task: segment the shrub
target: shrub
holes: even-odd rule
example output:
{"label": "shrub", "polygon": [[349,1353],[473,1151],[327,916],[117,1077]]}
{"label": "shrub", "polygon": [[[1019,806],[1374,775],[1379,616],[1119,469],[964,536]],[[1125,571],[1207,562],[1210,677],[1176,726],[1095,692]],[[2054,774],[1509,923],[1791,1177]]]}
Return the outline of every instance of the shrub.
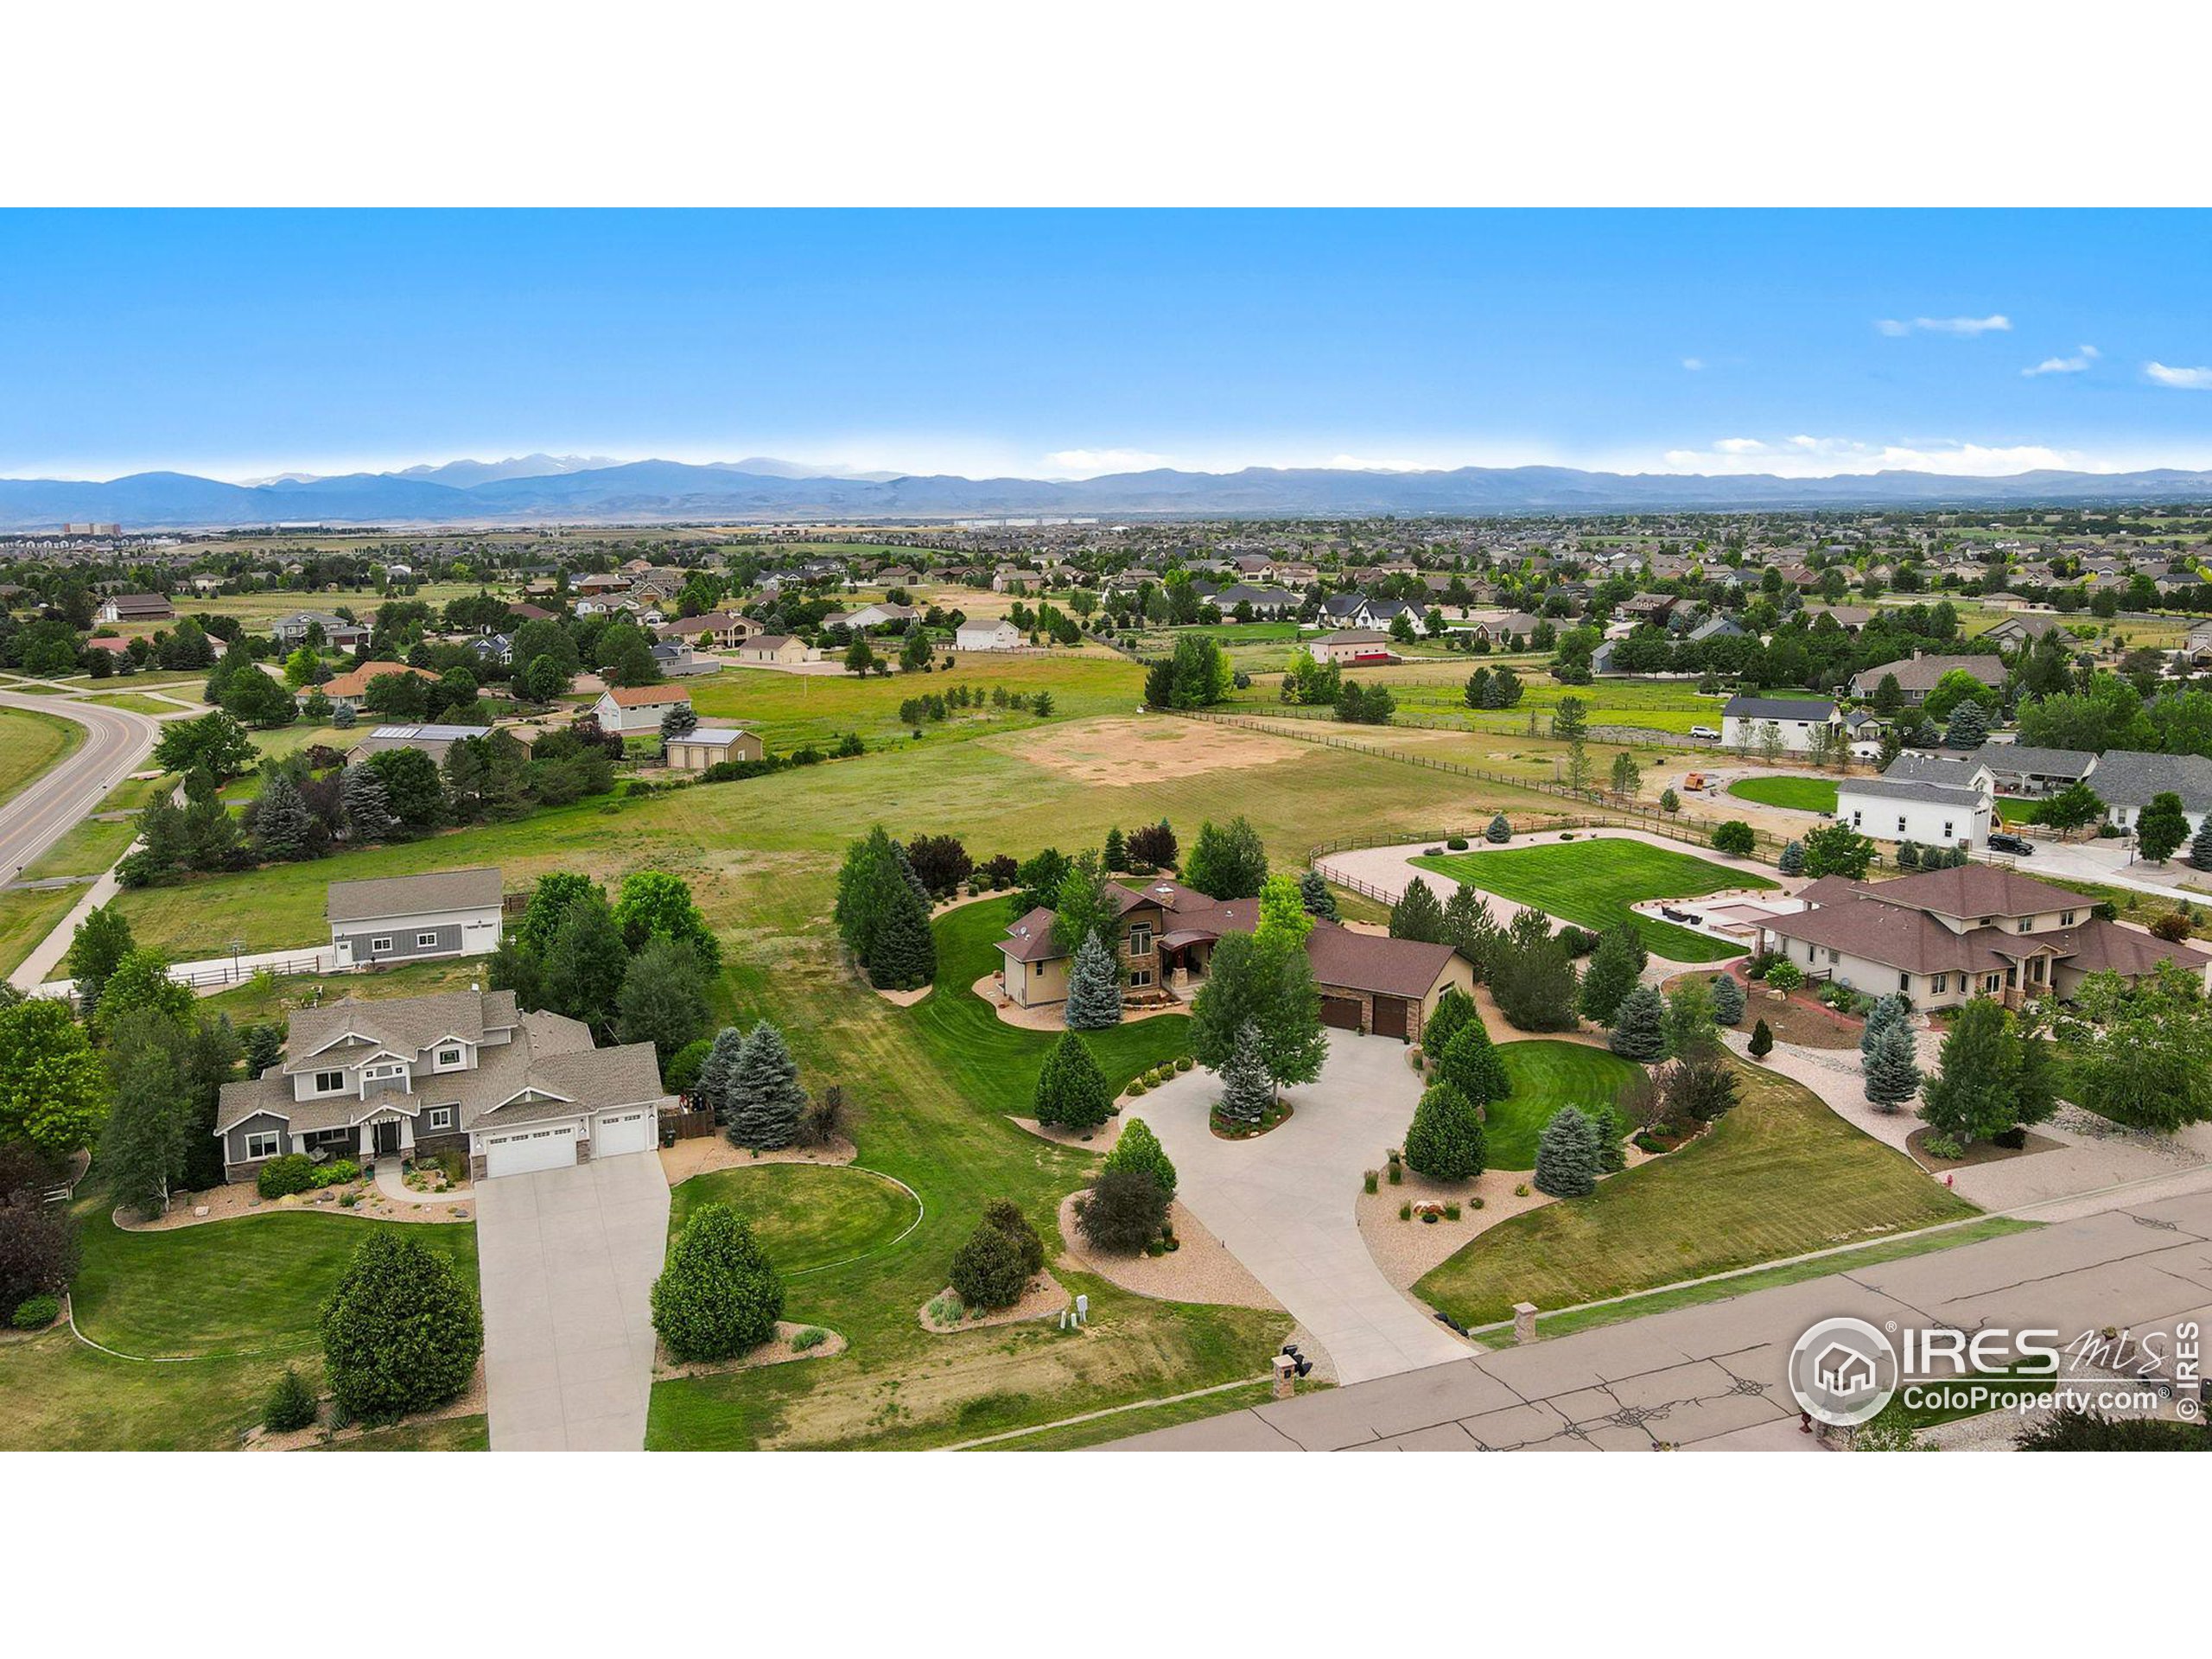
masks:
{"label": "shrub", "polygon": [[1017,1205],[1011,1199],[996,1198],[986,1205],[984,1221],[1004,1233],[1014,1243],[1021,1259],[1025,1276],[1036,1274],[1044,1267],[1044,1248],[1040,1237]]}
{"label": "shrub", "polygon": [[1484,1126],[1476,1109],[1461,1090],[1448,1082],[1439,1082],[1422,1095],[1406,1136],[1405,1161],[1416,1171],[1437,1181],[1460,1181],[1478,1176],[1485,1166],[1486,1143]]}
{"label": "shrub", "polygon": [[953,1255],[950,1275],[951,1286],[968,1307],[994,1309],[1011,1306],[1020,1300],[1029,1276],[1025,1268],[1022,1248],[1014,1237],[986,1218]]}
{"label": "shrub", "polygon": [[1572,1105],[1560,1107],[1540,1135],[1534,1182],[1540,1190],[1555,1198],[1583,1197],[1594,1190],[1601,1163],[1597,1133],[1589,1118]]}
{"label": "shrub", "polygon": [[1413,1211],[1411,1201],[1402,1202],[1398,1212],[1398,1218],[1402,1221],[1411,1221]]}
{"label": "shrub", "polygon": [[1772,1051],[1774,1041],[1771,1032],[1766,1021],[1762,1018],[1756,1022],[1748,1045],[1748,1052],[1753,1059],[1762,1060]]}
{"label": "shrub", "polygon": [[2160,915],[2151,924],[2150,931],[2162,940],[2177,943],[2187,939],[2192,931],[2190,919],[2179,911],[2169,911]]}
{"label": "shrub", "polygon": [[809,1325],[794,1333],[790,1341],[791,1349],[796,1352],[806,1352],[821,1346],[828,1341],[830,1333],[822,1327]]}
{"label": "shrub", "polygon": [[966,1308],[957,1292],[949,1288],[941,1292],[926,1305],[925,1312],[932,1322],[940,1326],[957,1325],[966,1317]]}
{"label": "shrub", "polygon": [[405,1229],[376,1236],[359,1247],[321,1313],[326,1378],[344,1415],[350,1420],[377,1424],[445,1402],[467,1387],[483,1349],[483,1325],[477,1297],[449,1260],[405,1235]]}
{"label": "shrub", "polygon": [[1147,1086],[1142,1078],[1139,1077],[1132,1080],[1124,1091],[1126,1095],[1131,1097],[1140,1096],[1147,1092]]}
{"label": "shrub", "polygon": [[59,1300],[54,1295],[42,1294],[25,1299],[14,1308],[10,1319],[12,1327],[20,1331],[41,1330],[54,1323],[60,1316],[60,1308]]}
{"label": "shrub", "polygon": [[843,1129],[845,1101],[842,1084],[830,1084],[802,1110],[795,1133],[796,1144],[808,1147],[821,1147],[838,1139]]}
{"label": "shrub", "polygon": [[1447,1220],[1456,1221],[1462,1218],[1462,1205],[1456,1200],[1446,1201],[1444,1209],[1444,1215]]}
{"label": "shrub", "polygon": [[1117,1170],[1109,1167],[1076,1205],[1077,1229],[1094,1248],[1113,1254],[1133,1254],[1147,1248],[1162,1235],[1166,1226],[1169,1197],[1150,1168],[1134,1167]]}
{"label": "shrub", "polygon": [[1946,1135],[1929,1135],[1923,1139],[1921,1148],[1930,1156],[1941,1160],[1955,1160],[1964,1157],[1964,1147],[1955,1139]]}
{"label": "shrub", "polygon": [[1756,846],[1755,832],[1748,823],[1738,820],[1729,820],[1715,827],[1712,837],[1712,843],[1716,850],[1732,856],[1749,857]]}
{"label": "shrub", "polygon": [[1154,1133],[1143,1121],[1133,1119],[1124,1125],[1119,1141],[1105,1160],[1104,1169],[1109,1172],[1124,1169],[1141,1169],[1149,1172],[1171,1199],[1177,1189],[1177,1172]]}
{"label": "shrub", "polygon": [[317,1189],[354,1182],[361,1178],[361,1171],[358,1163],[352,1160],[340,1158],[312,1168],[308,1185]]}
{"label": "shrub", "polygon": [[318,1403],[315,1396],[293,1366],[288,1366],[270,1391],[263,1408],[262,1427],[274,1433],[290,1433],[313,1426],[318,1416]]}
{"label": "shrub", "polygon": [[1363,1173],[1363,1192],[1368,1194],[1375,1194],[1379,1191],[1380,1172],[1372,1168]]}
{"label": "shrub", "polygon": [[745,1222],[726,1205],[710,1203],[693,1211],[669,1253],[665,1268],[652,1288],[651,1305],[655,1329],[671,1356],[682,1362],[720,1360],[745,1353],[772,1337],[784,1306],[785,1287]]}
{"label": "shrub", "polygon": [[1177,1058],[1174,1063],[1174,1069],[1179,1074],[1189,1071],[1194,1065],[1194,1058],[1187,1054]]}
{"label": "shrub", "polygon": [[256,1175],[256,1185],[259,1196],[265,1199],[274,1199],[309,1190],[316,1185],[315,1164],[303,1154],[288,1154],[277,1157],[263,1165]]}
{"label": "shrub", "polygon": [[1468,848],[1469,842],[1465,837],[1454,836],[1446,839],[1446,849],[1451,851],[1464,851]]}
{"label": "shrub", "polygon": [[1660,1154],[1669,1149],[1669,1143],[1648,1130],[1638,1133],[1633,1139],[1633,1143],[1641,1150],[1649,1154]]}
{"label": "shrub", "polygon": [[1781,959],[1770,965],[1764,980],[1770,988],[1787,993],[1799,988],[1804,982],[1802,971],[1793,963],[1786,959]]}
{"label": "shrub", "polygon": [[1513,1190],[1516,1197],[1525,1198],[1529,1196],[1531,1189],[1528,1182],[1517,1183]]}
{"label": "shrub", "polygon": [[1494,844],[1505,842],[1510,840],[1512,833],[1510,823],[1503,813],[1496,814],[1484,832],[1485,840]]}

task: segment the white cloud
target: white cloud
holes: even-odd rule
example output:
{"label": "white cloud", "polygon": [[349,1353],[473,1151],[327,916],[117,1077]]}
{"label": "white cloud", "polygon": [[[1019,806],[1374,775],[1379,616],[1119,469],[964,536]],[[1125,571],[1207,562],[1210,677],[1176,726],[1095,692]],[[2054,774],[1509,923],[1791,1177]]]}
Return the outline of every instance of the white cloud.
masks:
{"label": "white cloud", "polygon": [[1685,357],[1681,361],[1682,369],[1691,372],[1700,372],[1706,367],[1706,363],[1702,359],[1695,357]]}
{"label": "white cloud", "polygon": [[1999,313],[1985,317],[1956,316],[1945,318],[1917,317],[1910,320],[1878,319],[1874,326],[1879,333],[1891,337],[1902,337],[1918,331],[1973,337],[1989,332],[2009,332],[2012,326],[2009,318]]}
{"label": "white cloud", "polygon": [[2050,374],[2066,374],[2085,372],[2101,354],[2094,346],[2084,344],[2078,348],[2076,354],[2071,357],[2053,356],[2021,371],[2023,376],[2031,377]]}
{"label": "white cloud", "polygon": [[1086,478],[1116,473],[1143,471],[1173,465],[1171,456],[1129,448],[1108,448],[1096,449],[1077,448],[1053,452],[1042,457],[1046,475],[1054,477]]}
{"label": "white cloud", "polygon": [[1674,448],[1664,453],[1662,471],[1703,474],[1758,474],[1801,478],[1904,470],[1978,477],[2002,476],[2039,468],[2094,471],[2107,469],[2081,454],[2038,445],[1992,446],[1960,442],[1873,444],[1856,440],[1798,434],[1776,444],[1749,438],[1720,439],[1703,449]]}
{"label": "white cloud", "polygon": [[2177,389],[2212,390],[2212,366],[2181,367],[2171,366],[2154,360],[2145,364],[2145,372],[2149,378],[2160,385]]}

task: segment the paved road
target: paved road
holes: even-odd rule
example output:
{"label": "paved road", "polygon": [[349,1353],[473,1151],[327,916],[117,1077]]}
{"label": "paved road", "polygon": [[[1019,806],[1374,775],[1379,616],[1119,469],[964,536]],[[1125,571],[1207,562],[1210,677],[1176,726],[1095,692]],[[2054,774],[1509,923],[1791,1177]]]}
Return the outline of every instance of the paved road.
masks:
{"label": "paved road", "polygon": [[664,1260],[670,1205],[669,1189],[657,1152],[599,1160],[582,1166],[487,1180],[475,1186],[480,1281],[485,1316],[490,1438],[493,1450],[639,1450],[643,1447],[654,1345],[648,1294]]}
{"label": "paved road", "polygon": [[79,722],[87,728],[86,739],[75,752],[0,806],[0,877],[11,880],[79,821],[95,812],[106,794],[142,763],[158,741],[161,723],[135,712],[66,698],[0,691],[0,706],[41,712]]}
{"label": "paved road", "polygon": [[1331,1030],[1329,1058],[1316,1084],[1284,1091],[1295,1109],[1290,1120],[1259,1140],[1231,1142],[1211,1135],[1207,1117],[1221,1088],[1212,1073],[1193,1069],[1124,1110],[1149,1122],[1177,1167],[1179,1198],[1325,1350],[1341,1382],[1355,1382],[1429,1366],[1467,1352],[1456,1338],[1388,1282],[1368,1250],[1356,1219],[1362,1172],[1382,1165],[1386,1147],[1401,1142],[1421,1092],[1402,1042]]}
{"label": "paved road", "polygon": [[2170,1332],[2181,1319],[2212,1320],[2212,1192],[2141,1201],[2044,1229],[1668,1313],[1362,1384],[1323,1391],[1116,1442],[1128,1450],[1491,1450],[1810,1449],[1783,1377],[1790,1346],[1809,1325],[1835,1314],[1923,1325],[2057,1328],[2065,1338],[2108,1326]]}

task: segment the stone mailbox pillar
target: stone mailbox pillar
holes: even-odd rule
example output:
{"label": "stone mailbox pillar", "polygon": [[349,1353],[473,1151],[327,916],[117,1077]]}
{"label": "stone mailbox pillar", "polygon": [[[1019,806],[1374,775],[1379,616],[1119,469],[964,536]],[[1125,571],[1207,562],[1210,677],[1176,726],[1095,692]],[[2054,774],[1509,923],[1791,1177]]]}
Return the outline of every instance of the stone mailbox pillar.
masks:
{"label": "stone mailbox pillar", "polygon": [[1289,1399],[1294,1392],[1295,1376],[1295,1362],[1287,1355],[1278,1354],[1274,1357],[1273,1397],[1276,1399]]}
{"label": "stone mailbox pillar", "polygon": [[1532,1343],[1536,1340],[1536,1319],[1539,1310],[1535,1305],[1523,1301],[1514,1306],[1514,1339],[1516,1345]]}

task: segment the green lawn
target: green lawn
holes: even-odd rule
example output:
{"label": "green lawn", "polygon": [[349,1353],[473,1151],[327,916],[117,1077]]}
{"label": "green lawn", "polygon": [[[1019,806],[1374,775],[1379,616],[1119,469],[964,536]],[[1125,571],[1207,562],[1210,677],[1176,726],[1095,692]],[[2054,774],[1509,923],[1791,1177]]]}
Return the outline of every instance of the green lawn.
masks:
{"label": "green lawn", "polygon": [[[25,874],[34,879],[67,874],[95,874],[108,869],[123,854],[138,831],[135,817],[101,822],[90,816],[73,827],[30,867]],[[174,787],[176,779],[173,774],[156,779],[124,779],[95,809],[96,813],[142,811],[162,791]]]}
{"label": "green lawn", "polygon": [[[0,1347],[0,1449],[228,1450],[257,1419],[264,1398],[287,1363],[297,1364],[312,1384],[321,1380],[316,1311],[348,1258],[374,1229],[395,1227],[451,1255],[473,1284],[476,1275],[474,1227],[410,1225],[287,1211],[161,1233],[123,1233],[108,1220],[104,1198],[81,1201],[83,1265],[73,1288],[77,1321],[88,1337],[127,1355],[212,1355],[168,1363],[118,1358],[86,1346],[61,1326],[30,1342]],[[368,1439],[359,1449],[481,1444],[482,1418],[397,1427]]]}
{"label": "green lawn", "polygon": [[1838,788],[1834,781],[1822,779],[1771,776],[1738,779],[1730,785],[1728,792],[1738,798],[1770,806],[1833,815],[1836,810]]}
{"label": "green lawn", "polygon": [[179,715],[178,703],[134,692],[95,694],[84,700],[107,706],[156,717]]}
{"label": "green lawn", "polygon": [[863,1169],[786,1163],[728,1168],[697,1175],[678,1185],[672,1192],[670,1231],[672,1240],[695,1210],[709,1203],[728,1205],[749,1224],[771,1262],[785,1275],[809,1274],[874,1254],[893,1242],[918,1218],[918,1208],[913,1197],[888,1179]]}
{"label": "green lawn", "polygon": [[1743,953],[1725,942],[1669,923],[1634,916],[1629,907],[1635,901],[1660,899],[1692,899],[1729,887],[1771,888],[1777,884],[1765,878],[1722,867],[1691,855],[1623,838],[1580,839],[1493,852],[1416,856],[1414,864],[1601,932],[1633,919],[1650,952],[1676,961],[1696,963],[1724,960]]}
{"label": "green lawn", "polygon": [[[1395,666],[1357,669],[1350,677],[1389,686],[1400,713],[1410,716],[1452,719],[1474,730],[1496,734],[1543,734],[1560,701],[1570,696],[1580,701],[1592,726],[1628,728],[1687,739],[1694,725],[1719,726],[1719,713],[1725,696],[1700,695],[1695,680],[1645,681],[1601,679],[1588,686],[1565,685],[1550,678],[1541,658],[1451,654],[1446,658],[1418,659]],[[1511,664],[1525,688],[1521,702],[1509,710],[1473,710],[1465,704],[1464,685],[1478,666],[1497,667],[1502,661]],[[1236,703],[1278,706],[1279,677],[1270,675],[1235,696]]]}
{"label": "green lawn", "polygon": [[1744,1087],[1741,1103],[1697,1141],[1605,1181],[1590,1198],[1552,1204],[1499,1224],[1419,1281],[1417,1294],[1471,1328],[1509,1318],[1516,1301],[1560,1308],[1974,1216],[1979,1213],[1903,1157],[1845,1122],[1804,1088],[1762,1068],[1738,1064]]}
{"label": "green lawn", "polygon": [[86,728],[78,722],[41,712],[0,707],[0,801],[13,798],[31,781],[72,753],[82,743]]}
{"label": "green lawn", "polygon": [[1551,1040],[1529,1040],[1500,1045],[1499,1052],[1513,1086],[1510,1096],[1486,1107],[1485,1137],[1488,1167],[1512,1171],[1534,1169],[1538,1136],[1553,1115],[1569,1103],[1586,1110],[1595,1106],[1611,1106],[1618,1091],[1639,1069],[1604,1049],[1583,1044]]}
{"label": "green lawn", "polygon": [[69,913],[84,893],[79,886],[58,888],[0,892],[0,973],[12,973]]}

